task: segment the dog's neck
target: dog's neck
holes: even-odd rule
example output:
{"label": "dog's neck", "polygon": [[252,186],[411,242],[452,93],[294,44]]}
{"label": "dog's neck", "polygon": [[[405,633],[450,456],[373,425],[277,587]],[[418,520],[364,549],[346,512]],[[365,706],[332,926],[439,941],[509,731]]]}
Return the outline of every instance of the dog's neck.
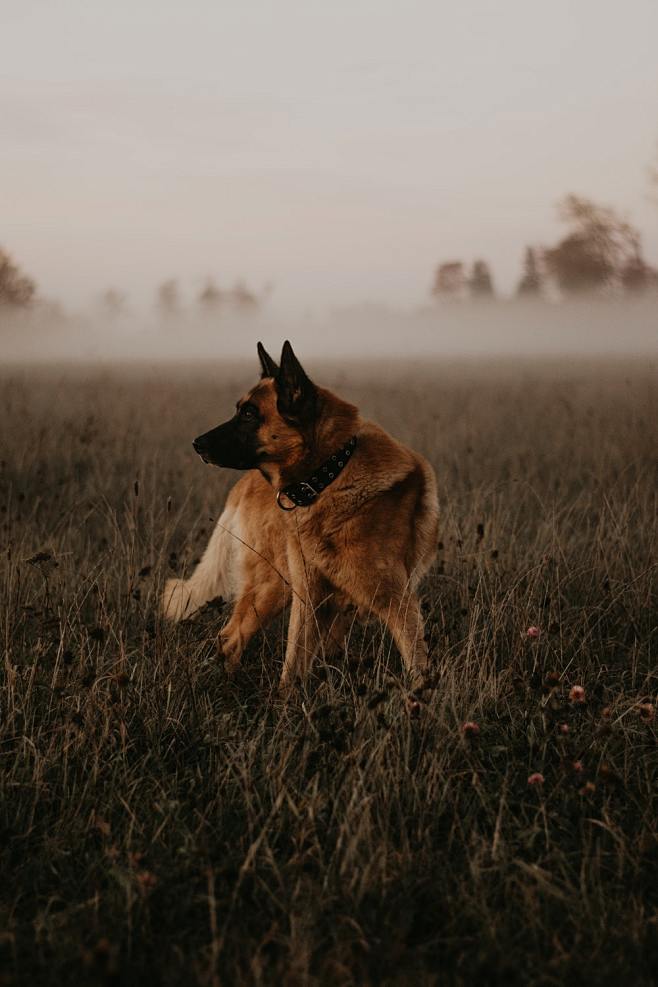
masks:
{"label": "dog's neck", "polygon": [[262,473],[275,490],[305,480],[318,468],[336,452],[347,444],[352,437],[358,433],[363,423],[357,407],[318,387],[319,406],[316,420],[307,438],[307,451],[292,467],[284,464],[268,463],[261,467]]}

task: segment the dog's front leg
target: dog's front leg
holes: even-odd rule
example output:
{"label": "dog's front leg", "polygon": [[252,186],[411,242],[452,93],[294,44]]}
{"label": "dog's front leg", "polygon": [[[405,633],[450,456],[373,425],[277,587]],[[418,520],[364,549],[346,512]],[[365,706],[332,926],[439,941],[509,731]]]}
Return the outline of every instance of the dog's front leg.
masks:
{"label": "dog's front leg", "polygon": [[286,653],[280,683],[280,691],[285,694],[289,692],[296,679],[302,681],[306,678],[313,659],[321,648],[319,623],[316,608],[319,601],[315,584],[312,588],[307,585],[293,592],[288,631]]}
{"label": "dog's front leg", "polygon": [[230,618],[219,634],[217,643],[219,651],[226,661],[226,670],[230,673],[235,671],[239,665],[242,653],[253,636],[260,630],[266,627],[282,610],[286,604],[288,596],[287,588],[277,576],[255,588],[246,590],[236,603]]}
{"label": "dog's front leg", "polygon": [[300,541],[297,539],[288,543],[287,551],[292,593],[292,598],[285,658],[280,683],[280,691],[284,694],[289,692],[295,679],[305,680],[313,658],[321,649],[321,630],[320,621],[322,606],[326,601],[328,587],[319,571],[305,557]]}

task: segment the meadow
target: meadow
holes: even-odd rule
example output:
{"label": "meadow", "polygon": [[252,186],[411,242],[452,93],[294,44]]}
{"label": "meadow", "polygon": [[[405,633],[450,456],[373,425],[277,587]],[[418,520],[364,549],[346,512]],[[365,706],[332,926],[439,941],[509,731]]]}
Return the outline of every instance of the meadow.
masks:
{"label": "meadow", "polygon": [[438,474],[442,517],[437,562],[423,587],[434,678],[420,705],[409,700],[398,654],[380,627],[354,628],[344,659],[316,665],[310,679],[287,704],[277,695],[286,621],[256,637],[236,678],[226,677],[214,643],[226,609],[216,600],[196,620],[172,627],[161,621],[157,603],[166,577],[186,571],[199,556],[236,474],[209,469],[193,452],[191,438],[229,416],[240,392],[255,380],[256,365],[56,367],[8,366],[0,375],[0,636],[2,651],[0,726],[0,984],[331,985],[414,985],[655,983],[658,969],[658,770],[655,711],[658,694],[658,612],[656,587],[658,380],[652,361],[459,361],[307,367],[320,383],[329,384],[431,460]]}

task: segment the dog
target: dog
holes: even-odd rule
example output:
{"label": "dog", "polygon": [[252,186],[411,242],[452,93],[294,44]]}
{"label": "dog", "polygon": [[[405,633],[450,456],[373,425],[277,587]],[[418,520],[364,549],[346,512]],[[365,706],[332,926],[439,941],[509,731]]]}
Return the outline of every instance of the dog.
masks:
{"label": "dog", "polygon": [[436,556],[439,513],[435,472],[425,458],[401,444],[376,424],[362,419],[357,407],[311,381],[286,340],[278,366],[259,342],[257,346],[262,372],[259,383],[237,402],[235,416],[193,440],[194,449],[207,464],[246,471],[231,491],[202,558],[189,579],[168,579],[163,596],[164,615],[174,621],[186,620],[217,595],[234,602],[230,618],[219,634],[218,646],[229,671],[236,669],[248,641],[290,604],[288,634],[280,686],[284,693],[307,674],[314,655],[329,657],[343,650],[353,619],[379,618],[387,626],[398,648],[414,689],[422,686],[428,671],[428,654],[417,588]]}

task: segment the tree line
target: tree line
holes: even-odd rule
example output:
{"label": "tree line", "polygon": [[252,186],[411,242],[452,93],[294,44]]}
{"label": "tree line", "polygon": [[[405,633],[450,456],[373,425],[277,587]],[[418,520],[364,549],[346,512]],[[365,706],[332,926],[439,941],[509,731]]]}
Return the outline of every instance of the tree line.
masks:
{"label": "tree line", "polygon": [[[516,296],[523,298],[540,298],[557,289],[562,296],[571,297],[610,291],[635,294],[651,289],[658,289],[658,270],[647,263],[643,256],[639,231],[609,208],[575,195],[568,195],[560,205],[560,216],[569,226],[567,234],[553,247],[526,247],[521,275],[516,288]],[[451,261],[440,264],[436,270],[431,291],[435,299],[491,299],[496,295],[489,265],[481,259],[474,262],[469,272],[462,261]]]}
{"label": "tree line", "polygon": [[[215,316],[224,311],[248,314],[257,312],[264,304],[272,290],[269,284],[259,291],[252,289],[243,279],[238,279],[232,287],[221,288],[213,278],[208,277],[192,300],[200,313]],[[0,246],[0,310],[7,309],[21,310],[30,308],[38,299],[37,285],[34,279],[23,272],[8,252]],[[163,319],[176,317],[184,312],[185,304],[177,279],[169,278],[159,284],[155,290],[154,308]],[[129,298],[127,293],[115,287],[110,287],[102,292],[97,300],[100,311],[111,317],[119,317],[129,310]]]}
{"label": "tree line", "polygon": [[[658,270],[647,263],[643,255],[639,231],[612,209],[575,195],[568,195],[560,205],[560,217],[569,226],[566,235],[553,247],[526,247],[521,275],[516,288],[516,296],[522,298],[540,298],[558,291],[564,298],[613,291],[631,295],[658,288]],[[477,258],[468,271],[462,260],[442,262],[436,269],[431,289],[432,296],[438,300],[478,299],[485,300],[495,298],[494,282],[488,262]],[[200,314],[215,317],[223,312],[247,314],[258,312],[272,291],[270,285],[257,292],[240,279],[231,288],[222,288],[209,276],[197,293],[193,303]],[[27,309],[38,299],[36,282],[21,270],[6,250],[0,248],[0,309]],[[169,278],[160,283],[156,290],[154,303],[157,312],[163,320],[172,319],[181,314],[184,306],[177,279]],[[128,305],[127,294],[112,286],[100,295],[100,307],[107,316],[118,316],[126,312]],[[658,188],[658,168],[655,178]]]}
{"label": "tree line", "polygon": [[[250,288],[244,280],[238,279],[232,287],[222,289],[214,278],[208,277],[191,301],[200,314],[214,317],[224,312],[248,314],[257,312],[263,305],[271,290],[270,286],[265,286],[260,292]],[[164,320],[173,320],[186,311],[186,302],[176,278],[167,278],[158,285],[155,292],[154,305],[157,314]],[[100,296],[100,306],[108,316],[119,316],[127,312],[129,300],[127,295],[115,288],[110,288]]]}

